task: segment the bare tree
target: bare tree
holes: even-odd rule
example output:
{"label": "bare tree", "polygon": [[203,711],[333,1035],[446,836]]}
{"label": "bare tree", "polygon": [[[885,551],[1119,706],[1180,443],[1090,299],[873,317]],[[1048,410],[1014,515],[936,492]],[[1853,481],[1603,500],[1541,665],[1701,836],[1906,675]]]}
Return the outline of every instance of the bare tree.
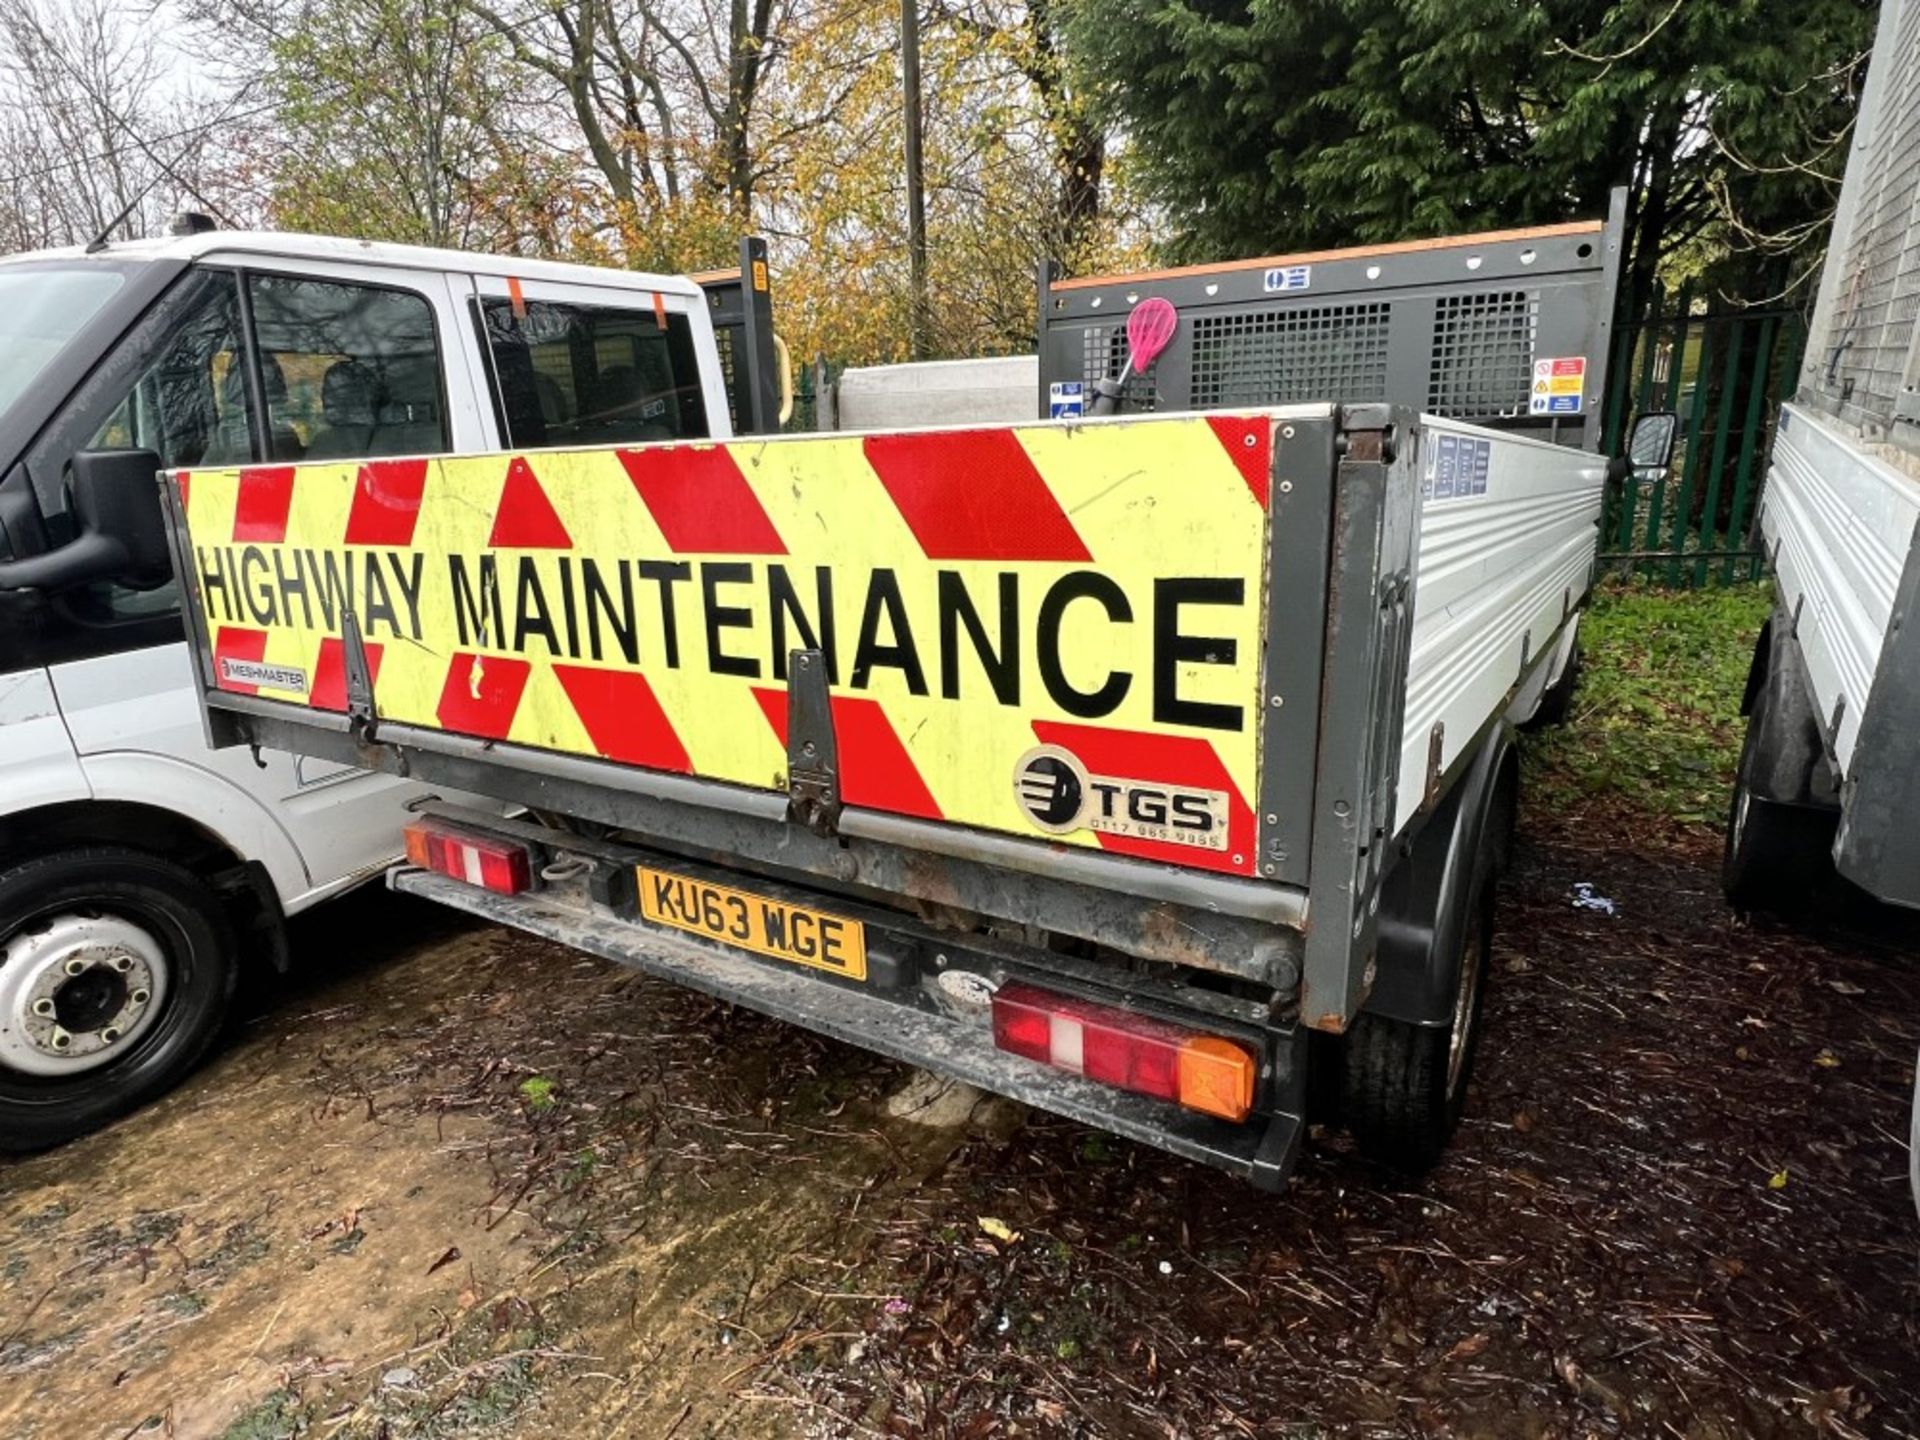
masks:
{"label": "bare tree", "polygon": [[754,139],[759,104],[770,70],[779,62],[781,29],[793,12],[795,0],[462,0],[507,43],[515,59],[556,85],[584,145],[616,205],[632,211],[679,200],[697,185],[722,195],[736,222],[748,216],[756,177]]}
{"label": "bare tree", "polygon": [[220,121],[231,118],[233,96],[220,105],[176,93],[163,99],[164,64],[151,27],[117,0],[0,0],[0,183],[0,248],[15,249],[87,241],[100,236],[136,237],[150,232],[181,207],[225,209],[209,176]]}

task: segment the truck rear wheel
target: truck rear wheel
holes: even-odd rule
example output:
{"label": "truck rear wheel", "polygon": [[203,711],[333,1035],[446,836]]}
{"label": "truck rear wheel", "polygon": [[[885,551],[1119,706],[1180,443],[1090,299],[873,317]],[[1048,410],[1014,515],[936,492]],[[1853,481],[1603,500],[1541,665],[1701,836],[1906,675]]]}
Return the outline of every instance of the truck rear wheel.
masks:
{"label": "truck rear wheel", "polygon": [[237,970],[232,930],[217,897],[196,875],[169,861],[128,848],[100,846],[62,851],[0,870],[0,1150],[23,1151],[48,1147],[87,1132],[168,1090],[196,1065],[221,1029],[233,992]]}
{"label": "truck rear wheel", "polygon": [[1362,1011],[1344,1037],[1342,1113],[1363,1154],[1372,1160],[1409,1173],[1421,1173],[1436,1163],[1458,1125],[1477,1044],[1493,927],[1496,836],[1489,833],[1479,843],[1459,934],[1452,1013],[1446,1023],[1423,1025]]}

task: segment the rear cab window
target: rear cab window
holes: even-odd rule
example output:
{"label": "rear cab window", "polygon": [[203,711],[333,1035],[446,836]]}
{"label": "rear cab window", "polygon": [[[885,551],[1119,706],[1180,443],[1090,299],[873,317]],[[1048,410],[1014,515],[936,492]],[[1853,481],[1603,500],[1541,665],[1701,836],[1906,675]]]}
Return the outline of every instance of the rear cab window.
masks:
{"label": "rear cab window", "polygon": [[388,456],[442,454],[451,448],[440,353],[431,303],[417,292],[341,281],[256,273],[248,281],[266,408],[266,458],[277,461],[335,461]]}
{"label": "rear cab window", "polygon": [[519,302],[489,298],[476,301],[498,416],[508,446],[521,449],[577,447],[710,437],[710,427],[691,322],[688,315],[662,310],[536,300]]}

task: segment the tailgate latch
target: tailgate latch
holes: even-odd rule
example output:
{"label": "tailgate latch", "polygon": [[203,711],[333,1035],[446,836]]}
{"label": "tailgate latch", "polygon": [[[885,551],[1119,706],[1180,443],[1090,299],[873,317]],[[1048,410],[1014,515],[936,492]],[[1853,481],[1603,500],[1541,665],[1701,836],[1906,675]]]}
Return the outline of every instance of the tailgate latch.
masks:
{"label": "tailgate latch", "polygon": [[841,805],[836,744],[824,654],[819,649],[797,649],[790,651],[787,682],[788,820],[826,838],[836,834]]}
{"label": "tailgate latch", "polygon": [[350,725],[357,739],[364,743],[374,740],[379,718],[375,704],[372,671],[355,614],[350,607],[342,610],[342,643],[347,711]]}

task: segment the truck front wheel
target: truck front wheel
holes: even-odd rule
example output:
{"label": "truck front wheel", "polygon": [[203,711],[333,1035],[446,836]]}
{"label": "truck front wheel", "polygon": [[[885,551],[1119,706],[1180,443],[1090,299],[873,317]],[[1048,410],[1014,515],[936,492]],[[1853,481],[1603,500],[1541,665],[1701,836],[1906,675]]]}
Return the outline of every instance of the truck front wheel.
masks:
{"label": "truck front wheel", "polygon": [[168,1090],[195,1066],[220,1030],[231,1000],[237,971],[233,935],[218,897],[193,873],[169,861],[128,848],[101,846],[69,849],[0,870],[0,1151],[26,1151],[50,1146],[87,1132]]}
{"label": "truck front wheel", "polygon": [[1342,1114],[1362,1153],[1372,1160],[1409,1173],[1423,1173],[1439,1159],[1460,1120],[1477,1040],[1493,930],[1495,869],[1493,836],[1486,836],[1478,847],[1459,934],[1451,1016],[1441,1024],[1419,1024],[1362,1010],[1346,1034],[1343,1058]]}

